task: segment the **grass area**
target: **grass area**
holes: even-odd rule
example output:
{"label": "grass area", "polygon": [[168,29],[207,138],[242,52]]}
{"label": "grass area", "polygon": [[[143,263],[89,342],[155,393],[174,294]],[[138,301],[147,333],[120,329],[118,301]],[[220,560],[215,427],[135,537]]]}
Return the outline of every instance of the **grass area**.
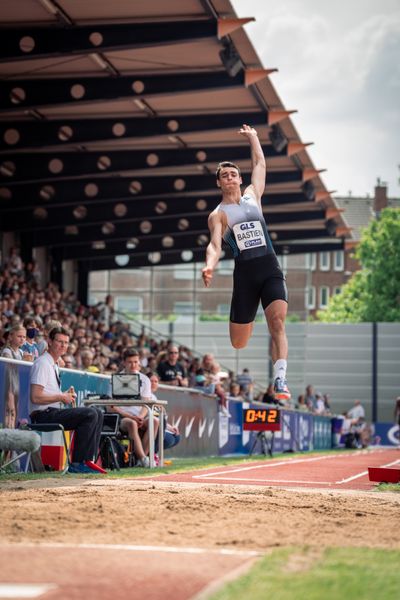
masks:
{"label": "grass area", "polygon": [[382,483],[377,486],[374,491],[385,492],[399,492],[400,494],[400,483],[398,484],[386,483]]}
{"label": "grass area", "polygon": [[[270,458],[262,455],[254,455],[250,457],[245,456],[225,457],[216,456],[210,457],[170,458],[165,460],[171,460],[172,464],[164,467],[152,470],[140,468],[123,468],[119,471],[115,470],[108,471],[108,476],[114,478],[153,476],[159,474],[166,474],[193,470],[198,469],[205,469],[222,466],[221,467],[238,464],[247,464],[255,461],[264,460],[270,460]],[[0,482],[7,480],[19,481],[52,477],[52,478],[85,477],[92,477],[97,475],[63,475],[58,472],[47,472],[43,473],[0,473]],[[279,454],[275,454],[274,458],[287,455]],[[103,475],[98,476],[103,478]]]}
{"label": "grass area", "polygon": [[303,548],[287,548],[275,550],[255,564],[247,574],[228,584],[224,588],[213,595],[209,600],[264,600],[269,597],[279,600],[340,600],[348,598],[359,600],[397,600],[399,596],[399,582],[398,567],[400,563],[400,550],[392,550],[361,548],[326,548],[319,553],[315,549]]}

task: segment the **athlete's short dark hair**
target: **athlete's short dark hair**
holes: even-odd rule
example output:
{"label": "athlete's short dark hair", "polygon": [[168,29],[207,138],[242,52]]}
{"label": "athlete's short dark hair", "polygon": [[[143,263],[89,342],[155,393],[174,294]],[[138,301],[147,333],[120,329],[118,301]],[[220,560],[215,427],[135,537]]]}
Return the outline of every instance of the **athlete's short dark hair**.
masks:
{"label": "athlete's short dark hair", "polygon": [[241,175],[240,168],[235,164],[229,161],[224,161],[220,163],[219,164],[216,171],[216,176],[219,180],[220,172],[223,168],[231,167],[234,168],[238,171],[240,177]]}

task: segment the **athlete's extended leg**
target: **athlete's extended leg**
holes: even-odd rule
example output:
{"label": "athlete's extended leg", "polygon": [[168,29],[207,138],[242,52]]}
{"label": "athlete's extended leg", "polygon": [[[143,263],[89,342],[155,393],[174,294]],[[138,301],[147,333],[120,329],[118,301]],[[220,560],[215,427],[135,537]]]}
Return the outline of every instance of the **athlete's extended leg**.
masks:
{"label": "athlete's extended leg", "polygon": [[287,312],[287,302],[283,300],[275,300],[269,304],[265,310],[266,319],[271,337],[271,357],[274,364],[274,382],[275,398],[283,400],[289,400],[291,396],[286,383],[286,375],[288,348],[288,344],[285,329],[285,320]]}
{"label": "athlete's extended leg", "polygon": [[245,348],[252,333],[253,329],[253,322],[247,323],[235,323],[230,321],[229,326],[230,337],[232,346],[236,349],[240,349]]}
{"label": "athlete's extended leg", "polygon": [[265,314],[271,338],[271,349],[272,355],[271,357],[274,363],[279,359],[283,359],[287,360],[288,350],[288,344],[285,329],[285,320],[287,312],[287,302],[283,300],[274,300],[265,310]]}

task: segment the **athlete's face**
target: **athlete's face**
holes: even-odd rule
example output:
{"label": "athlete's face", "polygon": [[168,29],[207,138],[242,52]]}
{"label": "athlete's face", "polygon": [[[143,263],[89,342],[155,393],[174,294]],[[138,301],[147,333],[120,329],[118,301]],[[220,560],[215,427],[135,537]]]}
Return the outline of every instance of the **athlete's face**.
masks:
{"label": "athlete's face", "polygon": [[219,179],[217,179],[217,186],[223,190],[231,190],[238,186],[239,188],[242,183],[242,180],[238,170],[233,167],[225,167],[221,169],[219,175]]}

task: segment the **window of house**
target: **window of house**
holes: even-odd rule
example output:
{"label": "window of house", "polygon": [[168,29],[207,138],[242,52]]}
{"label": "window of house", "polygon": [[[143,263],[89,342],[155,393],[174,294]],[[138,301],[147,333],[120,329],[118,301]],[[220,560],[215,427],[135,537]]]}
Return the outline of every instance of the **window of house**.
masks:
{"label": "window of house", "polygon": [[175,301],[174,304],[174,313],[177,315],[192,315],[201,312],[201,303],[199,302],[194,303],[189,301]]}
{"label": "window of house", "polygon": [[130,313],[137,314],[141,314],[143,311],[143,298],[139,296],[115,296],[115,307],[118,312]]}
{"label": "window of house", "polygon": [[312,271],[314,271],[316,268],[316,253],[308,253],[305,255],[306,259],[306,268]]}
{"label": "window of house", "polygon": [[344,252],[345,251],[341,250],[339,251],[335,251],[334,254],[334,270],[337,271],[343,271],[344,269]]}
{"label": "window of house", "polygon": [[228,275],[228,276],[232,275],[232,274],[234,267],[234,262],[233,258],[228,260],[223,260],[218,263],[217,271],[219,275]]}
{"label": "window of house", "polygon": [[319,292],[319,307],[322,308],[326,308],[328,304],[329,298],[329,288],[326,286],[321,286]]}
{"label": "window of house", "polygon": [[325,251],[326,252],[320,252],[320,270],[323,271],[328,271],[330,268],[330,253]]}
{"label": "window of house", "polygon": [[341,293],[342,289],[341,286],[336,286],[334,289],[334,293],[335,295]]}
{"label": "window of house", "polygon": [[193,264],[191,265],[182,264],[178,264],[174,266],[174,279],[183,280],[190,280],[194,279],[194,269]]}
{"label": "window of house", "polygon": [[277,257],[281,268],[285,275],[287,271],[288,257],[288,256],[284,254],[282,255],[278,255]]}
{"label": "window of house", "polygon": [[315,286],[309,286],[306,290],[306,307],[309,309],[313,309],[315,308],[316,300],[316,290]]}
{"label": "window of house", "polygon": [[218,304],[217,309],[218,314],[222,315],[226,315],[230,314],[230,304],[228,303],[220,303],[222,304]]}

